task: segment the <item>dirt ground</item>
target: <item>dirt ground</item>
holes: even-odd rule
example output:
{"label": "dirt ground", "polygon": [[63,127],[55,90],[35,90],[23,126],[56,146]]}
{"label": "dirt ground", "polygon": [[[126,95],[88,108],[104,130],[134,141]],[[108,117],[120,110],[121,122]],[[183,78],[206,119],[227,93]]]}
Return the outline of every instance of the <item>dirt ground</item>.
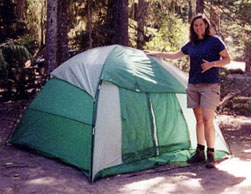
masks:
{"label": "dirt ground", "polygon": [[[167,165],[153,169],[143,171],[129,174],[118,175],[96,181],[94,184],[90,184],[86,178],[79,170],[56,161],[25,151],[16,148],[11,145],[2,145],[0,148],[0,194],[96,194],[142,194],[189,193],[218,194],[222,193],[233,194],[246,194],[251,193],[251,117],[218,115],[217,121],[231,150],[232,155],[228,158],[219,162],[216,169],[206,169],[204,165],[198,165],[174,169],[170,169]],[[10,133],[13,120],[12,118],[18,110],[14,107],[13,111],[7,111],[2,106],[0,114],[0,137],[4,142]]]}

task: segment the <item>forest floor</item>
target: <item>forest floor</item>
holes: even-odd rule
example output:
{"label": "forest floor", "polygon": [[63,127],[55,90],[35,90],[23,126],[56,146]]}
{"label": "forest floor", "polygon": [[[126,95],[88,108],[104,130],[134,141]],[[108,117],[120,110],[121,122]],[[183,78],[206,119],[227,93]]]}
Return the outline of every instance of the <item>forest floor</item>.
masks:
{"label": "forest floor", "polygon": [[99,180],[92,184],[90,184],[85,176],[78,170],[55,160],[49,159],[30,152],[21,150],[11,145],[4,143],[13,129],[17,115],[22,114],[24,101],[14,103],[0,103],[0,194],[155,194],[178,193],[211,194],[218,194],[222,193],[233,194],[251,194],[251,119],[250,108],[246,109],[245,116],[236,115],[234,114],[230,115],[225,112],[217,115],[216,120],[223,134],[232,154],[227,158],[217,163],[217,169],[206,169],[204,164],[172,169],[167,165],[148,170],[109,177]]}

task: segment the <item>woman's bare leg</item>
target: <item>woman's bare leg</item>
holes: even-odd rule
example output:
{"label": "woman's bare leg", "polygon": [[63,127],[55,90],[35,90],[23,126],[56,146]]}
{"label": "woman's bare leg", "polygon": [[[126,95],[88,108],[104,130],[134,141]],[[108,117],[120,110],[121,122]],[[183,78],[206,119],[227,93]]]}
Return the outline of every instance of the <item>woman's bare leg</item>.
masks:
{"label": "woman's bare leg", "polygon": [[203,112],[201,108],[195,108],[193,109],[196,119],[196,131],[197,139],[197,143],[201,145],[205,145],[205,129],[203,116]]}
{"label": "woman's bare leg", "polygon": [[215,168],[215,159],[214,154],[215,136],[214,118],[214,110],[212,109],[207,109],[203,108],[202,110],[203,120],[205,131],[205,137],[207,145],[207,162],[206,167],[209,168]]}
{"label": "woman's bare leg", "polygon": [[207,147],[212,148],[214,148],[215,142],[215,135],[214,118],[214,110],[212,109],[208,109],[204,108],[203,107],[202,112],[204,127],[205,138],[207,145]]}
{"label": "woman's bare leg", "polygon": [[203,118],[202,109],[200,108],[195,108],[193,109],[196,119],[196,127],[197,143],[197,147],[196,152],[192,157],[187,160],[187,162],[191,164],[200,163],[205,161],[205,151],[204,153],[205,145],[205,139],[204,128]]}

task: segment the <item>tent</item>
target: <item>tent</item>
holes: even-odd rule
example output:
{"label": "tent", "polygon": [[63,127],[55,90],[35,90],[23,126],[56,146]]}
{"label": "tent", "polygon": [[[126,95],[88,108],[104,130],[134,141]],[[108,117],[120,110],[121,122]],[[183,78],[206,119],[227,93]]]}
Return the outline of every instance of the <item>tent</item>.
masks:
{"label": "tent", "polygon": [[[176,67],[158,58],[147,56],[143,51],[128,47],[117,45],[111,45],[88,50],[73,57],[62,64],[51,73],[51,78],[26,110],[17,128],[11,138],[11,143],[15,145],[30,148],[47,157],[56,158],[81,170],[91,182],[99,178],[117,174],[143,170],[166,164],[177,164],[184,165],[195,149],[197,144],[196,139],[195,120],[192,110],[186,108],[186,94],[187,76]],[[221,158],[229,152],[223,137],[219,129],[215,123],[216,131],[216,158]]]}

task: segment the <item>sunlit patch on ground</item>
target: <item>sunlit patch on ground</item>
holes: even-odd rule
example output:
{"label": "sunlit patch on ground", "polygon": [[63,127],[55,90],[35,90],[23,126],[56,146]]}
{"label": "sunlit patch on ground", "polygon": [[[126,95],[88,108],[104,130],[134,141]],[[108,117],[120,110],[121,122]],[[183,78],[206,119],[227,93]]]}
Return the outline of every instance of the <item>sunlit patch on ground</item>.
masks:
{"label": "sunlit patch on ground", "polygon": [[55,184],[55,180],[56,182],[55,178],[49,177],[45,177],[41,178],[33,179],[29,181],[27,181],[28,186],[29,185],[49,185],[47,186]]}
{"label": "sunlit patch on ground", "polygon": [[233,70],[240,69],[244,72],[245,72],[245,62],[234,61],[230,61],[232,62],[224,67],[228,70],[232,70],[231,69]]}
{"label": "sunlit patch on ground", "polygon": [[179,188],[190,188],[187,190],[192,190],[196,192],[201,192],[204,190],[203,189],[199,182],[200,182],[200,178],[191,179],[186,176],[182,175],[178,176],[162,176],[146,180],[136,181],[132,183],[124,185],[124,187],[120,190],[122,194],[123,193],[143,194],[158,193],[175,193],[181,189]]}
{"label": "sunlit patch on ground", "polygon": [[[247,193],[250,193],[251,191],[251,175],[250,171],[251,167],[251,162],[249,161],[244,161],[239,158],[233,158],[228,160],[227,160],[218,165],[217,168],[221,170],[226,171],[230,174],[231,174],[235,177],[236,177],[237,182],[235,182],[236,184],[233,183],[233,186],[231,187],[226,188],[225,193],[246,193],[243,191],[247,191]],[[242,180],[241,179],[243,180],[238,183],[238,180]],[[241,190],[242,187],[242,192]]]}

